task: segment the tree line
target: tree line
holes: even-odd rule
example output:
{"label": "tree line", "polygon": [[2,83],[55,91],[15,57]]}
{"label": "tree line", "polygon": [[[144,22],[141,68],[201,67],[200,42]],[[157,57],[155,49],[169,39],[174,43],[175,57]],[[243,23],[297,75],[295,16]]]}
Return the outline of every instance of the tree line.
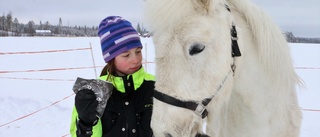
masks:
{"label": "tree line", "polygon": [[[55,36],[97,36],[97,31],[98,27],[96,26],[91,27],[83,26],[76,26],[72,27],[68,26],[63,26],[62,24],[62,20],[63,19],[59,18],[59,22],[57,25],[53,25],[48,21],[44,22],[40,21],[37,25],[34,21],[30,20],[27,24],[20,23],[18,19],[19,18],[13,18],[12,13],[8,13],[7,15],[2,15],[0,18],[0,36],[34,36],[38,35]],[[37,30],[48,30],[47,33],[37,33],[36,29]]]}
{"label": "tree line", "polygon": [[286,38],[287,42],[294,43],[320,43],[320,38],[312,38],[298,37],[294,36],[292,32],[285,32],[284,34]]}
{"label": "tree line", "polygon": [[[59,22],[57,25],[53,25],[48,21],[44,22],[40,21],[37,25],[34,21],[30,20],[27,24],[20,23],[18,19],[13,17],[11,12],[6,15],[2,15],[0,18],[0,36],[58,36],[62,37],[66,36],[83,37],[93,37],[97,36],[98,26],[94,26],[90,27],[86,26],[79,26],[75,25],[74,27],[67,26],[63,26],[62,24],[62,20],[63,19],[59,18]],[[142,26],[138,23],[137,28],[136,28],[139,33],[142,36],[149,37],[148,31]]]}
{"label": "tree line", "polygon": [[[0,36],[62,36],[60,37],[66,36],[83,37],[87,36],[89,37],[93,37],[97,36],[97,34],[98,26],[86,27],[88,26],[79,26],[75,25],[74,27],[67,26],[63,26],[62,24],[62,20],[63,19],[59,18],[59,22],[57,25],[53,25],[49,23],[49,21],[44,22],[40,21],[38,25],[34,21],[30,20],[27,24],[19,23],[19,21],[17,18],[13,18],[12,14],[11,12],[6,15],[2,15],[0,18]],[[284,35],[287,41],[291,43],[320,43],[320,38],[311,38],[295,37],[292,32],[285,32]],[[136,28],[136,29],[141,36],[145,37],[149,37],[152,35],[144,26],[139,23],[138,24]],[[49,30],[45,32],[37,32],[37,30]]]}

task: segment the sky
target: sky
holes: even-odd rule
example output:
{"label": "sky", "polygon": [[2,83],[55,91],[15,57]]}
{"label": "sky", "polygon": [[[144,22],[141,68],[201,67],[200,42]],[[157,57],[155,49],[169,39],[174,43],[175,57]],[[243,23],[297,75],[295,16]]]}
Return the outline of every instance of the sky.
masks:
{"label": "sky", "polygon": [[[104,17],[111,15],[119,15],[129,20],[135,25],[139,22],[143,24],[142,14],[143,10],[144,0],[95,0],[91,1],[85,0],[15,0],[0,0],[0,13],[5,15],[12,11],[13,17],[18,19],[20,23],[28,23],[28,21],[32,20],[37,24],[48,21],[50,24],[54,25],[58,24],[60,17],[62,20],[62,24],[66,26],[89,26],[87,27],[97,26]],[[320,0],[251,0],[269,14],[272,19],[278,24],[283,31],[291,31],[295,36],[302,37],[320,38]]]}

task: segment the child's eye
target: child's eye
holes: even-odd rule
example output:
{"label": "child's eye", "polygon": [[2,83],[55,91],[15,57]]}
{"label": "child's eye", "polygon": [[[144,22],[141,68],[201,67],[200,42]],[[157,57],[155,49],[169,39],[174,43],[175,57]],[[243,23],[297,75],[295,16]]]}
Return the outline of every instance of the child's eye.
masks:
{"label": "child's eye", "polygon": [[122,57],[129,57],[129,54],[123,54]]}
{"label": "child's eye", "polygon": [[141,50],[137,50],[136,53],[141,53]]}

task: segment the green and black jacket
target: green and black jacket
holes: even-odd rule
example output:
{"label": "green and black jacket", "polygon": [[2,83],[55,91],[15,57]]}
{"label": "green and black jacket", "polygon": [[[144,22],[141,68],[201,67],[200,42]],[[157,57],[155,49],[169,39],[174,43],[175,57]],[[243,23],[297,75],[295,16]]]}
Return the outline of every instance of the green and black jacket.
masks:
{"label": "green and black jacket", "polygon": [[[121,77],[114,77],[113,86],[114,86],[112,95],[110,97],[103,115],[97,124],[93,128],[93,133],[92,137],[152,137],[152,131],[150,127],[151,115],[152,114],[153,96],[155,79],[154,76],[144,71],[143,66],[142,68],[133,74]],[[77,112],[74,107],[72,114],[72,124],[71,122],[70,132],[73,137],[76,137],[76,130]],[[106,74],[98,79],[106,80],[107,76]]]}

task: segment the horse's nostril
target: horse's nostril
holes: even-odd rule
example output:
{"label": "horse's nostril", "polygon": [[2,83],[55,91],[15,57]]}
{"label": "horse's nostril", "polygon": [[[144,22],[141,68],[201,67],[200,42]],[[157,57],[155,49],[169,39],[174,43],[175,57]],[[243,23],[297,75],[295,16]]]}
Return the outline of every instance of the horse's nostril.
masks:
{"label": "horse's nostril", "polygon": [[165,137],[171,137],[173,136],[169,133],[165,133],[165,135],[164,133]]}
{"label": "horse's nostril", "polygon": [[211,137],[205,134],[202,134],[198,133],[198,135],[197,133],[195,137]]}

